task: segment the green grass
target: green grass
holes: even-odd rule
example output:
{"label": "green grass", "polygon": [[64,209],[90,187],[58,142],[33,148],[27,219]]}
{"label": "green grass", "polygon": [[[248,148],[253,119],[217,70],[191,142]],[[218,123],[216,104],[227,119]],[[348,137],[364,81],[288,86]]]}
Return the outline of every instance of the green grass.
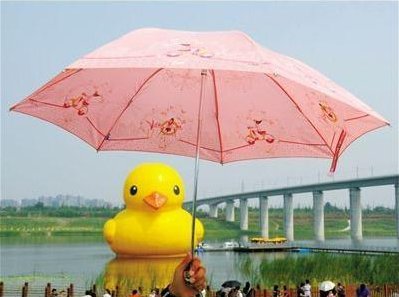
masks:
{"label": "green grass", "polygon": [[317,284],[326,279],[347,284],[359,283],[363,283],[379,285],[386,284],[395,284],[399,283],[399,255],[382,255],[376,256],[354,255],[344,255],[321,253],[315,253],[304,256],[290,257],[279,259],[267,260],[263,260],[259,263],[255,263],[249,258],[243,258],[235,264],[243,275],[254,283],[259,283],[262,287],[271,288],[274,284],[287,285],[293,288],[306,278],[312,281],[312,286],[317,286]]}
{"label": "green grass", "polygon": [[[71,234],[101,235],[104,223],[109,217],[56,217],[45,215],[40,216],[37,213],[33,216],[23,216],[19,217],[14,214],[10,216],[1,215],[0,236],[37,235],[66,235]],[[241,231],[239,224],[239,212],[237,208],[235,212],[236,218],[236,222],[226,222],[224,213],[220,210],[218,219],[214,219],[208,218],[206,214],[202,212],[198,213],[200,219],[204,225],[206,233],[205,240],[210,241],[220,240],[239,239],[241,235],[256,236],[260,235],[259,218],[259,210],[250,209],[249,214],[249,231]],[[387,237],[396,235],[394,214],[388,213],[375,213],[368,211],[363,216],[363,230],[364,236],[373,237]],[[343,232],[339,231],[347,226],[348,215],[343,211],[325,212],[325,232],[326,238],[341,238],[349,236],[349,232]],[[294,235],[296,240],[313,239],[313,219],[311,210],[305,209],[299,209],[294,211]],[[269,237],[284,236],[283,217],[283,213],[282,209],[270,209],[269,214]]]}
{"label": "green grass", "polygon": [[1,220],[0,231],[0,235],[4,236],[21,235],[33,234],[36,235],[54,235],[77,234],[101,234],[103,225],[107,218],[65,218],[43,217],[2,217]]}

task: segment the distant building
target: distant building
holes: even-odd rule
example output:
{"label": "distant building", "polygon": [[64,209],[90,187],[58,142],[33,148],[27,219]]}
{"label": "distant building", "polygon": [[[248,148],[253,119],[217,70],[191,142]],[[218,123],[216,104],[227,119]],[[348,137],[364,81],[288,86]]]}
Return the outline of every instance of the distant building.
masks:
{"label": "distant building", "polygon": [[0,202],[0,208],[15,207],[19,207],[19,201],[11,199],[1,199]]}
{"label": "distant building", "polygon": [[30,207],[35,205],[38,201],[37,199],[22,199],[21,202],[21,207]]}
{"label": "distant building", "polygon": [[52,196],[41,196],[36,199],[23,198],[20,203],[18,200],[8,199],[0,199],[0,208],[11,207],[30,207],[35,206],[38,202],[42,203],[44,207],[51,207],[55,208],[62,207],[83,207],[106,208],[112,208],[113,204],[102,199],[87,199],[81,196],[75,196],[67,194],[68,195],[62,195],[60,194],[54,197]]}
{"label": "distant building", "polygon": [[43,204],[43,206],[46,207],[51,207],[52,205],[52,197],[47,197],[41,196],[38,198],[38,202],[44,203]]}

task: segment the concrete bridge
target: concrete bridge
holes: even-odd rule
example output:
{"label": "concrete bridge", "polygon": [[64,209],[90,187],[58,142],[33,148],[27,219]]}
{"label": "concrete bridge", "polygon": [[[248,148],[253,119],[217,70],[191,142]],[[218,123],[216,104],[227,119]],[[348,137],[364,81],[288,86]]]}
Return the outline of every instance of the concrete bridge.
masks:
{"label": "concrete bridge", "polygon": [[[363,236],[362,229],[361,188],[392,185],[395,190],[395,211],[397,236],[399,239],[399,175],[391,175],[387,176],[374,177],[322,183],[296,186],[233,194],[197,200],[197,207],[204,205],[209,205],[209,217],[217,218],[219,204],[226,203],[226,221],[232,222],[235,218],[234,211],[235,211],[234,204],[235,200],[239,200],[240,204],[239,208],[240,212],[240,226],[241,230],[248,230],[248,199],[259,199],[260,211],[260,228],[262,237],[268,238],[269,233],[268,198],[272,196],[283,196],[284,206],[284,228],[285,236],[289,242],[294,240],[294,218],[293,195],[300,193],[313,193],[313,211],[314,239],[318,241],[324,241],[324,200],[323,193],[326,191],[348,189],[350,205],[350,226],[351,238],[354,240],[362,240]],[[192,201],[183,203],[185,208],[191,208]]]}

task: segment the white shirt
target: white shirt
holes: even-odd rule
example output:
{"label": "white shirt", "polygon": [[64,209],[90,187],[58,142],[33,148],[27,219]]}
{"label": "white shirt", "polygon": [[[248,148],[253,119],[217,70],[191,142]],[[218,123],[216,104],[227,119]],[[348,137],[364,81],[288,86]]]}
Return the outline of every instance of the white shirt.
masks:
{"label": "white shirt", "polygon": [[305,284],[303,288],[304,288],[304,292],[305,296],[310,297],[311,295],[311,285],[309,284]]}

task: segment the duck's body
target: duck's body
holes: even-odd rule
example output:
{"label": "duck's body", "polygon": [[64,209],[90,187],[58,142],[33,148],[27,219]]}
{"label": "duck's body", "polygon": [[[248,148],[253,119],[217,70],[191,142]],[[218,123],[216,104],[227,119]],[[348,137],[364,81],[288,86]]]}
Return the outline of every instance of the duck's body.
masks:
{"label": "duck's body", "polygon": [[[107,240],[112,250],[120,257],[162,257],[169,256],[171,257],[184,255],[190,250],[191,238],[191,226],[192,216],[183,209],[178,209],[154,214],[141,212],[132,210],[125,210],[119,213],[115,218],[108,221],[105,226],[104,232]],[[203,227],[200,221],[196,219],[196,244],[202,240],[203,236]]]}
{"label": "duck's body", "polygon": [[[108,220],[104,227],[104,236],[113,251],[120,257],[171,257],[184,255],[191,249],[191,232],[192,216],[181,207],[184,196],[184,189],[181,179],[174,170],[164,164],[143,164],[130,174],[125,183],[125,201],[127,208],[116,215],[114,219]],[[196,220],[195,245],[203,239],[204,230],[200,221]],[[166,192],[172,189],[172,194]]]}

